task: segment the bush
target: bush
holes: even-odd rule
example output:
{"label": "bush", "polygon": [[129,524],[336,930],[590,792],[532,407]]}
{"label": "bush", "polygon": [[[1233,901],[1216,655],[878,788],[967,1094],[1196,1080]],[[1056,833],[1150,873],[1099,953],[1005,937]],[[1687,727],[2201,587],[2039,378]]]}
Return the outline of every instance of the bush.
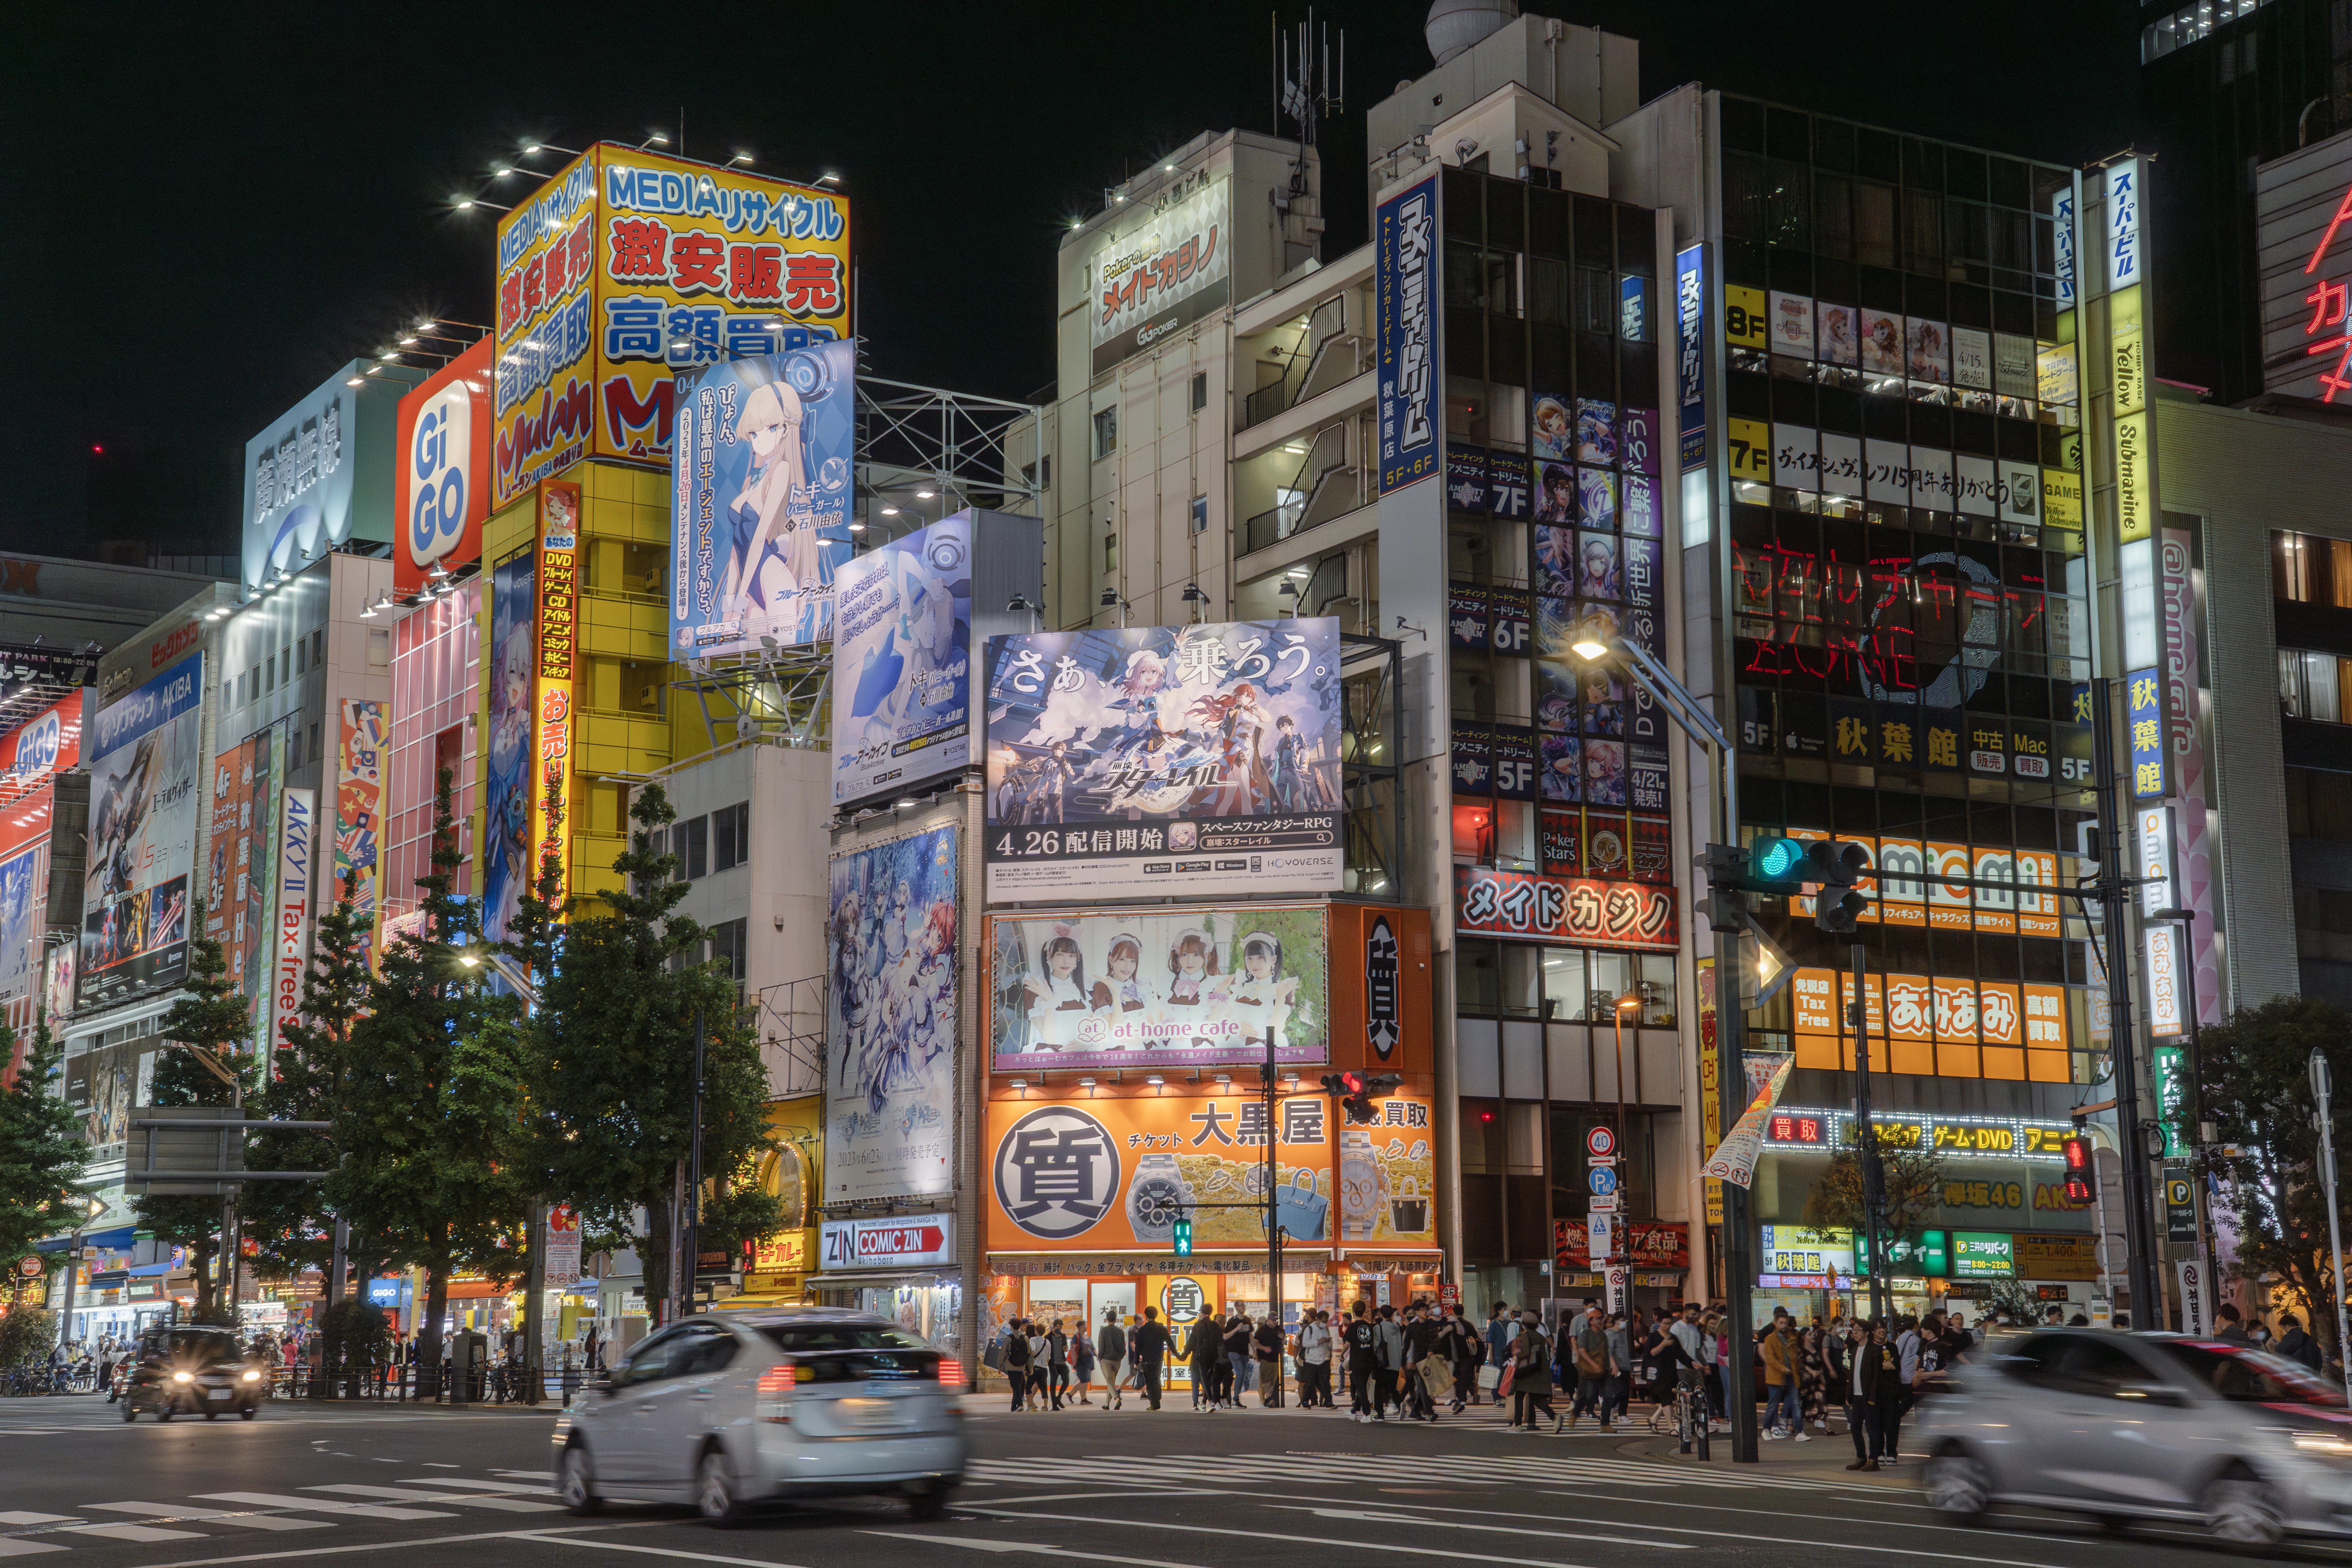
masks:
{"label": "bush", "polygon": [[385,1312],[361,1295],[345,1296],[323,1314],[320,1326],[328,1367],[338,1370],[368,1366],[393,1336]]}
{"label": "bush", "polygon": [[44,1309],[20,1304],[0,1318],[0,1371],[46,1361],[58,1338],[58,1315]]}

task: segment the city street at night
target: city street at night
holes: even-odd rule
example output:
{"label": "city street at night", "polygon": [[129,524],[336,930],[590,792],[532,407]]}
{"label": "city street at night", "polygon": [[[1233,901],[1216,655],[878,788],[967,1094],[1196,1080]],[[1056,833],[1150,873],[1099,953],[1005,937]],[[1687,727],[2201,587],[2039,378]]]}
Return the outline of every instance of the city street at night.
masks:
{"label": "city street at night", "polygon": [[[1174,1400],[1160,1414],[1079,1407],[1056,1415],[972,1414],[973,1468],[944,1521],[918,1524],[897,1501],[844,1500],[773,1511],[733,1530],[713,1531],[684,1507],[615,1503],[591,1520],[566,1514],[549,1494],[548,1415],[268,1406],[254,1423],[121,1424],[99,1399],[16,1402],[0,1417],[0,1557],[71,1552],[55,1568],[276,1562],[391,1548],[413,1563],[557,1564],[610,1552],[718,1563],[946,1565],[985,1552],[1129,1564],[1365,1564],[1401,1559],[1589,1568],[1658,1563],[1664,1553],[1706,1553],[1706,1561],[1778,1566],[1853,1561],[2015,1568],[2104,1568],[2211,1561],[2210,1547],[2189,1531],[2147,1528],[2119,1538],[2084,1523],[2009,1509],[1985,1529],[1948,1523],[1917,1496],[1916,1470],[1845,1477],[1843,1436],[1767,1446],[1764,1464],[1733,1468],[1719,1436],[1711,1464],[1679,1459],[1647,1432],[1527,1437],[1505,1431],[1489,1409],[1430,1427],[1350,1424],[1328,1413],[1248,1410],[1202,1415]],[[2285,1552],[2307,1561],[2352,1561],[2352,1553],[2324,1546]]]}

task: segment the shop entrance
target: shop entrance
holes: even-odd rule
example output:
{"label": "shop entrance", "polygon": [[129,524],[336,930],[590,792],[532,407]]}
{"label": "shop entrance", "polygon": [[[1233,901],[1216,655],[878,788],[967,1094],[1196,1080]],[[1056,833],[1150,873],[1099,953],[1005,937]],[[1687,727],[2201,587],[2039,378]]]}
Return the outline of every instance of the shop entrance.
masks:
{"label": "shop entrance", "polygon": [[1101,1327],[1107,1310],[1116,1309],[1118,1314],[1118,1321],[1124,1325],[1138,1316],[1137,1286],[1131,1281],[1089,1283],[1087,1324],[1096,1329]]}

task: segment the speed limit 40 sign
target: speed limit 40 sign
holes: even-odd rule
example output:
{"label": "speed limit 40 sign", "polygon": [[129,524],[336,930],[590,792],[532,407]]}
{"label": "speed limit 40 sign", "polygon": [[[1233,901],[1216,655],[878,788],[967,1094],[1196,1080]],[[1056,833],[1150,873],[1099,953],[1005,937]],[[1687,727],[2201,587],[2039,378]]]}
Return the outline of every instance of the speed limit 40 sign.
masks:
{"label": "speed limit 40 sign", "polygon": [[1597,1161],[1607,1160],[1614,1157],[1616,1140],[1613,1131],[1606,1125],[1596,1125],[1589,1130],[1586,1138],[1589,1156]]}

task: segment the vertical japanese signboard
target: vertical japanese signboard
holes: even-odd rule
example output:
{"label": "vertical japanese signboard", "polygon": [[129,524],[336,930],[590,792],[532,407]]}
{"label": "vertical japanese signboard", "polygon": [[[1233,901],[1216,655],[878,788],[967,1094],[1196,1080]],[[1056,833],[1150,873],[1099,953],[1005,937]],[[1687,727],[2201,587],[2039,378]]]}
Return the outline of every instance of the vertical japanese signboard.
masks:
{"label": "vertical japanese signboard", "polygon": [[847,337],[851,300],[848,203],[839,194],[605,143],[588,149],[500,223],[498,242],[495,503],[501,506],[587,455],[657,463],[669,458],[677,372]]}
{"label": "vertical japanese signboard", "polygon": [[2161,800],[2167,793],[2167,763],[2162,673],[2158,668],[2131,670],[2126,677],[2127,718],[2133,799],[2137,802]]}
{"label": "vertical japanese signboard", "polygon": [[[573,722],[576,584],[581,497],[577,484],[550,480],[541,486],[538,583],[538,672],[534,699],[536,777],[530,805],[531,850],[525,876],[535,885],[541,867],[550,855],[565,877],[563,825],[567,803]],[[565,894],[560,884],[552,896],[559,904]]]}
{"label": "vertical japanese signboard", "polygon": [[268,1042],[273,1048],[286,1047],[285,1030],[300,1014],[316,893],[317,818],[315,796],[310,789],[289,788],[281,794],[275,927],[272,937]]}
{"label": "vertical japanese signboard", "polygon": [[1438,472],[1444,417],[1437,341],[1439,225],[1439,185],[1434,168],[1421,180],[1379,205],[1375,234],[1378,300],[1379,490],[1384,494]]}
{"label": "vertical japanese signboard", "polygon": [[479,558],[482,527],[489,513],[493,406],[492,343],[486,336],[398,402],[396,545],[393,552],[394,589],[404,597],[422,590],[436,568],[446,571]]}
{"label": "vertical japanese signboard", "polygon": [[1686,470],[1706,463],[1705,351],[1706,303],[1703,247],[1694,245],[1678,252],[1675,260],[1676,383],[1680,436],[1680,466]]}

